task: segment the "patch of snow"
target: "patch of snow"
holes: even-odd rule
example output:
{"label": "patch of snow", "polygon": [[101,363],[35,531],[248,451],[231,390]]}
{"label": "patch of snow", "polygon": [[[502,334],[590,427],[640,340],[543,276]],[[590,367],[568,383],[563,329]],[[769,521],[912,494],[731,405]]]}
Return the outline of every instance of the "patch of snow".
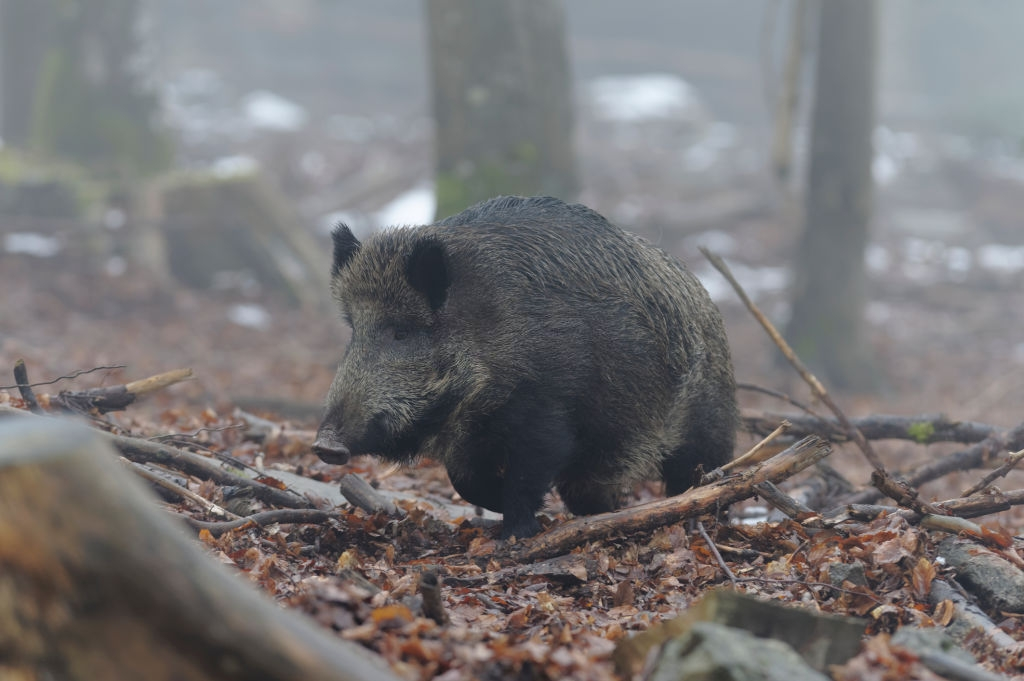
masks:
{"label": "patch of snow", "polygon": [[[761,267],[753,268],[740,263],[729,263],[730,268],[737,280],[752,299],[756,301],[763,294],[785,290],[789,286],[790,276],[788,267]],[[708,265],[703,264],[694,270],[714,301],[726,300],[739,301],[732,287],[717,270]]]}
{"label": "patch of snow", "polygon": [[55,256],[62,248],[58,238],[31,232],[12,232],[5,235],[4,240],[4,251],[13,254],[25,254],[40,258],[47,258]]}
{"label": "patch of snow", "polygon": [[228,311],[228,317],[231,322],[237,325],[258,330],[264,330],[269,327],[271,317],[269,313],[263,306],[255,304],[238,304],[231,307]]}
{"label": "patch of snow", "polygon": [[257,172],[259,168],[259,162],[255,159],[249,156],[243,155],[233,155],[220,158],[214,161],[210,167],[210,171],[215,177],[224,179],[241,176],[251,175]]}
{"label": "patch of snow", "polygon": [[372,220],[363,213],[354,211],[334,211],[323,216],[319,219],[317,229],[321,234],[328,235],[341,223],[347,225],[357,239],[362,240],[377,230]]}
{"label": "patch of snow", "polygon": [[973,262],[973,257],[970,249],[954,246],[946,249],[946,266],[949,271],[956,275],[966,274],[971,270]]}
{"label": "patch of snow", "polygon": [[883,186],[891,184],[899,174],[900,170],[898,162],[892,156],[876,153],[873,159],[872,166],[872,175],[874,180],[877,185]]}
{"label": "patch of snow", "polygon": [[882,245],[875,243],[869,243],[865,250],[865,264],[870,272],[881,273],[888,271],[891,264],[892,258],[890,252]]}
{"label": "patch of snow", "polygon": [[1006,274],[1012,274],[1024,270],[1024,246],[1011,246],[995,244],[989,244],[979,248],[977,252],[977,259],[979,266],[985,269]]}
{"label": "patch of snow", "polygon": [[433,184],[422,184],[398,196],[376,213],[373,217],[379,226],[413,226],[429,224],[434,221],[436,210],[436,198]]}
{"label": "patch of snow", "polygon": [[253,128],[286,132],[294,132],[301,129],[306,125],[308,117],[305,109],[296,103],[272,92],[265,90],[257,90],[250,93],[243,98],[242,107],[244,115],[248,122]]}
{"label": "patch of snow", "polygon": [[911,263],[918,264],[936,264],[944,261],[945,251],[945,244],[939,241],[917,238],[908,238],[904,240],[904,249],[906,260]]}
{"label": "patch of snow", "polygon": [[683,120],[697,117],[698,112],[703,117],[704,106],[694,88],[687,82],[676,75],[660,73],[634,75],[595,77],[588,85],[589,94],[599,118],[611,121],[635,123],[655,119],[670,119]]}

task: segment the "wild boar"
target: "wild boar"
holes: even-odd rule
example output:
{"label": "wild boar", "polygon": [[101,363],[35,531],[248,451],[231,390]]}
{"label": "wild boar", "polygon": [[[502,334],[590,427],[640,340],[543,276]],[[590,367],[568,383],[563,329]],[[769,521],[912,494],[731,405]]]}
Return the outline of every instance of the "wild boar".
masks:
{"label": "wild boar", "polygon": [[498,197],[429,226],[389,229],[359,242],[343,223],[333,233],[332,291],[353,334],[327,397],[326,413],[313,448],[324,461],[344,464],[352,454],[374,454],[395,462],[409,462],[424,454],[444,463],[455,490],[469,502],[504,514],[502,537],[527,537],[540,529],[535,515],[553,486],[573,514],[589,514],[617,509],[624,489],[641,479],[664,479],[668,496],[683,492],[697,480],[699,472],[722,465],[732,457],[737,421],[734,380],[729,348],[720,313],[697,278],[667,253],[616,227],[591,209],[547,197]]}

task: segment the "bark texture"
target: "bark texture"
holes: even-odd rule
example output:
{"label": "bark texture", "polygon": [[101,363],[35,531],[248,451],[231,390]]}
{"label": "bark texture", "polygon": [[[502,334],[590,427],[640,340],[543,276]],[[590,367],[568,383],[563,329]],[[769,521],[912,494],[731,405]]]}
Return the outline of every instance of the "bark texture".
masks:
{"label": "bark texture", "polygon": [[870,389],[877,383],[877,375],[863,337],[863,314],[865,303],[865,276],[864,253],[868,239],[873,197],[872,164],[872,133],[875,117],[875,85],[877,26],[875,0],[839,0],[820,3],[818,59],[803,232],[794,269],[793,311],[786,333],[796,353],[815,371],[837,388]]}
{"label": "bark texture", "polygon": [[522,195],[547,194],[568,200],[578,189],[572,144],[573,112],[563,9],[554,0],[524,0],[515,3],[498,0],[427,0],[427,10],[436,133],[438,219],[446,217],[484,199],[503,194]]}

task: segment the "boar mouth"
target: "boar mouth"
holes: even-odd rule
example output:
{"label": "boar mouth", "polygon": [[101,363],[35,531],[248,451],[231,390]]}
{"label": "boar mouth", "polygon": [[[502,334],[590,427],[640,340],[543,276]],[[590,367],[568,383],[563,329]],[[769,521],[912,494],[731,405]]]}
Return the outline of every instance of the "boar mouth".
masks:
{"label": "boar mouth", "polygon": [[436,397],[425,411],[418,415],[409,425],[397,432],[388,428],[389,420],[385,414],[377,414],[370,421],[365,440],[366,451],[376,453],[383,458],[399,463],[411,463],[422,453],[424,443],[444,429],[445,423],[458,402],[457,396],[450,394],[444,394]]}

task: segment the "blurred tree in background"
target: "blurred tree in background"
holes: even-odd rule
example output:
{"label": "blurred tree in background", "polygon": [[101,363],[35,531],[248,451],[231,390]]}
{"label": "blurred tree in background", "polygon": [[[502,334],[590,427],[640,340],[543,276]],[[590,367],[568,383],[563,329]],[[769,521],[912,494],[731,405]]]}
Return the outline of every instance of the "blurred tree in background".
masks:
{"label": "blurred tree in background", "polygon": [[153,124],[159,108],[156,95],[147,87],[141,70],[144,62],[138,28],[141,8],[138,0],[5,0],[0,5],[0,38],[2,65],[0,72],[0,99],[3,103],[3,135],[7,143],[45,157],[73,160],[112,177],[127,178],[158,172],[169,167],[172,158],[171,143]]}
{"label": "blurred tree in background", "polygon": [[863,336],[866,279],[864,257],[872,211],[873,191],[872,162],[876,91],[877,27],[875,0],[823,0],[818,7],[819,25],[818,50],[810,145],[809,175],[804,197],[804,225],[794,269],[793,311],[785,334],[799,356],[837,388],[870,389],[878,382],[872,358]]}
{"label": "blurred tree in background", "polygon": [[570,199],[578,190],[573,144],[573,101],[566,45],[565,19],[561,6],[552,0],[523,0],[515,3],[498,0],[427,0],[427,11],[436,133],[437,218],[449,216],[478,201],[500,194],[546,194]]}

